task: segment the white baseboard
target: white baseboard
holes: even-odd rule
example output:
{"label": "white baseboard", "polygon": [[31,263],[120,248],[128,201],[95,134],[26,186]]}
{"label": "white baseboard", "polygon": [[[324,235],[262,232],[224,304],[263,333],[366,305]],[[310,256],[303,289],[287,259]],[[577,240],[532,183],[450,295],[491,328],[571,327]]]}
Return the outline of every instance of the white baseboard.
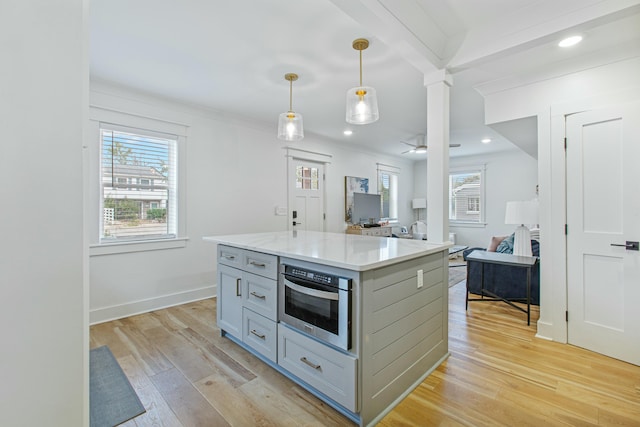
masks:
{"label": "white baseboard", "polygon": [[91,309],[89,315],[90,325],[96,324],[144,313],[156,310],[178,305],[209,298],[216,296],[217,285],[212,285],[203,288],[151,298],[143,300],[101,308]]}
{"label": "white baseboard", "polygon": [[552,324],[545,322],[539,320],[537,323],[537,329],[536,338],[544,339],[546,340],[553,341],[553,324]]}

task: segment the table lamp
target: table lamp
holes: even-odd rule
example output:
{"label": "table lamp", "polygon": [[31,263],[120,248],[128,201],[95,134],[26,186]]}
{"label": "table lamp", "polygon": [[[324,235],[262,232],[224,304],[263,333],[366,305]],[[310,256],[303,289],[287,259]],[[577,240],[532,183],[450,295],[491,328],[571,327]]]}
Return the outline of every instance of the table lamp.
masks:
{"label": "table lamp", "polygon": [[420,209],[422,209],[426,208],[426,199],[422,198],[417,198],[412,200],[412,208],[416,210],[417,210],[418,220],[419,222],[420,220]]}
{"label": "table lamp", "polygon": [[532,256],[530,230],[525,224],[538,224],[538,204],[533,201],[510,201],[506,203],[505,224],[514,224],[518,225],[515,231],[513,251],[513,255],[526,256]]}

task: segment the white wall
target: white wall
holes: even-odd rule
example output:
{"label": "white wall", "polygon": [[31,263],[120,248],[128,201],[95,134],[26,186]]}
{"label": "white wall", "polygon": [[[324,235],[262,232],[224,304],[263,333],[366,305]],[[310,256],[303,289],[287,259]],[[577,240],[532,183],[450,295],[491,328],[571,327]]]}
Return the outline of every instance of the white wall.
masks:
{"label": "white wall", "polygon": [[566,242],[564,232],[566,213],[565,170],[565,155],[563,147],[564,129],[564,116],[575,112],[601,108],[610,105],[640,99],[640,57],[611,64],[512,89],[485,95],[485,115],[487,123],[506,121],[536,115],[538,119],[538,178],[540,186],[541,278],[541,310],[538,325],[538,336],[562,342],[567,342],[567,331],[565,317],[567,288],[566,279]]}
{"label": "white wall", "polygon": [[[537,161],[520,149],[515,148],[511,150],[479,156],[455,157],[450,158],[450,169],[458,167],[485,165],[485,206],[486,226],[455,226],[450,223],[449,231],[456,234],[456,244],[472,247],[486,247],[492,236],[509,235],[515,230],[515,226],[504,224],[504,218],[506,202],[513,200],[532,200],[535,196],[535,189],[537,182]],[[426,161],[417,161],[414,168],[415,172],[414,181],[415,197],[426,198]]]}
{"label": "white wall", "polygon": [[[287,230],[289,216],[275,216],[275,206],[287,206],[286,168],[287,164],[285,144],[276,138],[277,116],[272,124],[246,123],[224,114],[179,104],[137,93],[102,82],[91,82],[91,105],[104,111],[111,110],[178,124],[187,128],[186,171],[186,233],[188,240],[183,248],[90,256],[91,322],[94,323],[215,295],[215,245],[201,241],[203,236],[212,235]],[[401,168],[399,183],[401,195],[400,216],[403,222],[411,221],[411,214],[407,200],[413,195],[413,165],[409,161],[349,149],[348,143],[340,144],[307,134],[304,140],[292,146],[329,155],[331,160],[327,167],[327,210],[326,231],[344,232],[344,175],[370,178],[372,192],[376,192],[377,172],[376,163],[380,162]],[[96,199],[90,202],[91,221],[96,218],[90,238],[93,244],[98,243],[97,219],[99,215]],[[99,141],[96,136],[92,141],[95,149]]]}
{"label": "white wall", "polygon": [[83,272],[83,227],[82,142],[88,80],[84,1],[78,0],[52,1],[36,0],[27,2],[3,2],[0,14],[0,39],[2,43],[3,67],[0,82],[0,112],[3,140],[0,158],[2,246],[0,261],[0,322],[3,326],[2,347],[0,354],[0,426],[88,426],[86,393],[87,389],[88,331],[85,315]]}
{"label": "white wall", "polygon": [[470,166],[486,165],[485,176],[485,227],[456,226],[450,223],[450,232],[456,233],[456,244],[472,247],[486,247],[489,243],[492,236],[502,236],[509,235],[514,232],[516,226],[504,224],[506,201],[531,200],[536,196],[535,189],[537,182],[537,160],[520,149],[513,150],[481,156],[451,158],[450,163],[451,168]]}

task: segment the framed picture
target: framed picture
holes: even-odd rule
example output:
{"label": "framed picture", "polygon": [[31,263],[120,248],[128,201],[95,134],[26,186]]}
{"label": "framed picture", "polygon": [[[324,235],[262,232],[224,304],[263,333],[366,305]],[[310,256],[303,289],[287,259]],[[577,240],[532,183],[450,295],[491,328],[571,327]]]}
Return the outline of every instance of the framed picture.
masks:
{"label": "framed picture", "polygon": [[367,178],[353,177],[345,176],[345,221],[350,223],[352,221],[353,205],[353,193],[368,193],[369,189],[369,179]]}

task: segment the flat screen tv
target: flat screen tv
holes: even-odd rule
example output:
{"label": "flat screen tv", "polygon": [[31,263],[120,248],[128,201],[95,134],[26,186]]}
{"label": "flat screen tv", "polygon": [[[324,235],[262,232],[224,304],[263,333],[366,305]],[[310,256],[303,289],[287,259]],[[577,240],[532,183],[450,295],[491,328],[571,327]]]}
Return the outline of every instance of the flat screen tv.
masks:
{"label": "flat screen tv", "polygon": [[369,223],[371,219],[377,223],[381,217],[381,195],[377,194],[357,193],[353,193],[353,204],[352,223],[354,224]]}

